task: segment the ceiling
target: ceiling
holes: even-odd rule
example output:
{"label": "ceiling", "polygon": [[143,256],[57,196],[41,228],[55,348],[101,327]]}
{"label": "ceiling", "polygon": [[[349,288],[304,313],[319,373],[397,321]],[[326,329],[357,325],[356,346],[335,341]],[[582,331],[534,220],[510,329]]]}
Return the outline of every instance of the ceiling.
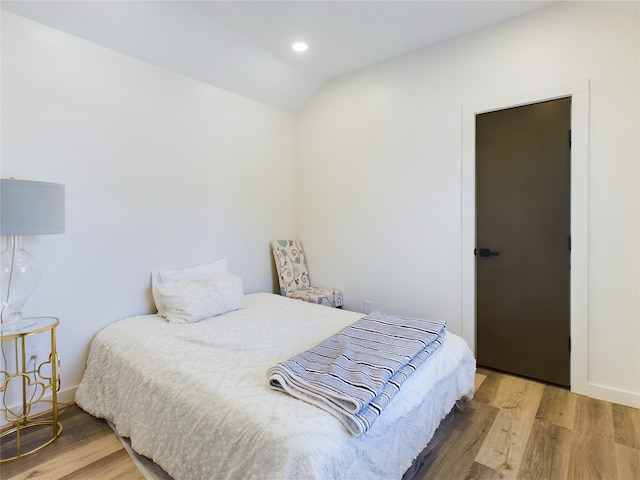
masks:
{"label": "ceiling", "polygon": [[[290,112],[297,112],[325,81],[354,71],[555,3],[551,1],[456,1],[383,1],[60,1],[2,0],[2,9],[22,16],[153,64]],[[299,39],[309,43],[309,50],[303,54],[294,52],[290,45]]]}

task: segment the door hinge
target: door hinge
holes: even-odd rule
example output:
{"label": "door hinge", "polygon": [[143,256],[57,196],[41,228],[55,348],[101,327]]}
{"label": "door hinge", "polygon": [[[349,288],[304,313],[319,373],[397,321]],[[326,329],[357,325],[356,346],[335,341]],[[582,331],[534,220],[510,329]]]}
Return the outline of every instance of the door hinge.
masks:
{"label": "door hinge", "polygon": [[568,349],[570,353],[572,349],[571,338],[570,336],[568,339]]}
{"label": "door hinge", "polygon": [[569,146],[571,149],[572,145],[572,130],[570,129],[568,133]]}

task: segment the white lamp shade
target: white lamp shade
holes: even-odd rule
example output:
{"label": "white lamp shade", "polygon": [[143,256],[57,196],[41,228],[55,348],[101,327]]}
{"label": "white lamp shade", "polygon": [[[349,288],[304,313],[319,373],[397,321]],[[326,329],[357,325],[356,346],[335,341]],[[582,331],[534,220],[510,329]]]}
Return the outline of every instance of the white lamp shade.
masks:
{"label": "white lamp shade", "polygon": [[0,225],[0,232],[2,236],[25,236],[64,233],[65,225],[65,194],[64,185],[44,182],[8,179],[1,179],[0,192],[0,208],[1,212]]}

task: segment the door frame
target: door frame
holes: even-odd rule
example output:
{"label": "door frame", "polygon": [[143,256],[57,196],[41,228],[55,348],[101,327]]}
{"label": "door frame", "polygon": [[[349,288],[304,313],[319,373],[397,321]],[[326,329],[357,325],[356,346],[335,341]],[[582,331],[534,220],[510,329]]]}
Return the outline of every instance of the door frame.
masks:
{"label": "door frame", "polygon": [[572,348],[570,355],[570,375],[571,391],[587,395],[588,387],[588,195],[589,96],[589,79],[566,84],[547,87],[533,91],[516,93],[466,104],[462,107],[462,153],[461,284],[461,335],[475,354],[476,347],[476,260],[473,252],[476,245],[476,209],[475,186],[476,177],[475,138],[476,115],[484,113],[571,96],[571,125],[572,137],[571,160],[571,224],[570,323]]}

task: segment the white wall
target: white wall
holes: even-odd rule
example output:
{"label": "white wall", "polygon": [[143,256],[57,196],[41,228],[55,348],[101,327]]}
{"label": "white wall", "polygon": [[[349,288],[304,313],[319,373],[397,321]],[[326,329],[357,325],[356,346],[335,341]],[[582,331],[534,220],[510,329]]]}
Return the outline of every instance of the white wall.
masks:
{"label": "white wall", "polygon": [[25,239],[25,247],[49,259],[47,270],[23,312],[27,315],[53,315],[61,318],[57,343],[62,361],[62,389],[68,401],[83,372],[90,341],[97,330],[119,318],[154,311],[150,290],[150,270],[179,268],[207,262],[226,256],[230,270],[243,278],[245,291],[273,291],[269,241],[293,232],[293,169],[295,149],[295,116],[161,69],[5,12],[2,16],[2,176],[62,183],[66,186],[66,234]]}
{"label": "white wall", "polygon": [[469,301],[462,286],[462,158],[463,112],[466,106],[577,81],[589,84],[587,198],[582,206],[587,213],[588,238],[577,239],[588,247],[586,318],[579,319],[587,332],[574,332],[586,343],[580,346],[586,353],[577,384],[587,386],[580,392],[640,407],[640,160],[639,35],[637,15],[579,4],[559,4],[326,83],[299,116],[296,206],[296,232],[304,241],[313,283],[342,287],[347,309],[362,310],[364,300],[373,300],[375,308],[402,314],[447,318],[452,332],[462,331],[462,304]]}

